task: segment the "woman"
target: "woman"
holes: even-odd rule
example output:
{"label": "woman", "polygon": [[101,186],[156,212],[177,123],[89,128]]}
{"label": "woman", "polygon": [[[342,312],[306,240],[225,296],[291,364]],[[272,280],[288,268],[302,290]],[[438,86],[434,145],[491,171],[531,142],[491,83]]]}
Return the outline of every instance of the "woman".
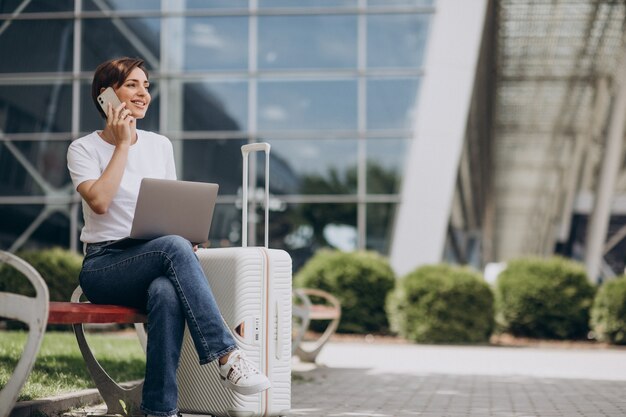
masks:
{"label": "woman", "polygon": [[[253,394],[269,388],[270,381],[256,369],[236,346],[235,340],[223,321],[210,288],[190,242],[178,236],[166,236],[147,241],[140,241],[129,247],[116,246],[114,241],[129,235],[140,182],[143,177],[176,179],[172,145],[166,137],[136,128],[136,121],[144,118],[150,104],[148,73],[141,59],[121,58],[104,62],[95,71],[91,92],[94,103],[106,121],[105,128],[73,141],[68,150],[68,166],[74,185],[81,196],[85,223],[81,235],[86,253],[79,279],[84,294],[93,303],[126,305],[146,309],[148,317],[147,333],[148,337],[146,369],[141,408],[145,414],[157,416],[170,416],[178,414],[176,374],[186,322],[202,365],[218,359],[220,376],[224,385],[243,394]],[[108,86],[113,88],[122,104],[114,108],[109,102],[105,114],[96,99]]]}

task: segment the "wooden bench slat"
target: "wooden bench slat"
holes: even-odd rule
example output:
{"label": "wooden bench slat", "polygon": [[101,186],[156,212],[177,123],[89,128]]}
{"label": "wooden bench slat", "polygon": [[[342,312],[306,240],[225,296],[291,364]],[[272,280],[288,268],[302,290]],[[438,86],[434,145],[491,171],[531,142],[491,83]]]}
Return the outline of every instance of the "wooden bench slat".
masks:
{"label": "wooden bench slat", "polygon": [[340,311],[336,307],[316,305],[312,305],[310,308],[310,318],[316,320],[331,320],[336,318],[340,316]]}
{"label": "wooden bench slat", "polygon": [[48,321],[49,324],[67,324],[90,323],[143,323],[147,322],[147,318],[144,312],[138,309],[115,305],[105,305],[86,303],[60,302],[50,302]]}

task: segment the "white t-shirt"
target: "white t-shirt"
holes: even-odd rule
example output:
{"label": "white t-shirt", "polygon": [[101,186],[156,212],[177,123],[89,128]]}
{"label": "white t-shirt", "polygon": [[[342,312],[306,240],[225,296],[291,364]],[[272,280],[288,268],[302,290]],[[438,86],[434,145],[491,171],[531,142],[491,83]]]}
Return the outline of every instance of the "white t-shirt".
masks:
{"label": "white t-shirt", "polygon": [[[119,239],[129,236],[141,180],[145,178],[176,179],[176,175],[172,145],[168,138],[152,132],[137,130],[138,141],[130,147],[127,162],[119,189],[109,207],[107,213],[100,215],[95,213],[83,199],[82,205],[85,224],[81,234],[81,242],[90,243]],[[113,153],[115,146],[102,139],[96,131],[72,142],[69,147],[67,155],[69,172],[73,183],[76,188],[83,182],[87,180],[97,180],[108,165]]]}

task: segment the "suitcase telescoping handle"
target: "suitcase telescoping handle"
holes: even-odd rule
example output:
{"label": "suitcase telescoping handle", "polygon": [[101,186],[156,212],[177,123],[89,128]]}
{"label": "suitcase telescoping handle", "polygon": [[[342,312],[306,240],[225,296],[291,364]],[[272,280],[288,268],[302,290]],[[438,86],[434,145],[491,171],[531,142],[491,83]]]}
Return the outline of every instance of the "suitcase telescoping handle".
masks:
{"label": "suitcase telescoping handle", "polygon": [[264,246],[268,248],[269,236],[268,232],[269,230],[269,161],[270,149],[271,147],[269,143],[261,142],[263,143],[255,143],[244,145],[241,148],[243,159],[243,178],[242,201],[242,246],[247,248],[248,222],[248,166],[249,164],[248,157],[251,152],[265,151],[265,162],[265,194],[264,198],[265,212],[265,229]]}

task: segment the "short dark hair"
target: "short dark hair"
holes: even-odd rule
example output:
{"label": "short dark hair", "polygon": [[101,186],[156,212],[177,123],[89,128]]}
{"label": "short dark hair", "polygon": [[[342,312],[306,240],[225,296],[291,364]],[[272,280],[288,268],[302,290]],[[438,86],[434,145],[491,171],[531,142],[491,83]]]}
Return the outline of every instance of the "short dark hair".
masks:
{"label": "short dark hair", "polygon": [[102,63],[97,67],[94,73],[94,77],[92,82],[91,93],[94,104],[102,117],[106,119],[106,114],[101,108],[97,101],[97,97],[101,93],[100,89],[110,87],[119,88],[124,82],[135,68],[140,68],[145,74],[148,79],[149,77],[148,72],[144,65],[144,60],[138,58],[122,57],[109,60]]}

